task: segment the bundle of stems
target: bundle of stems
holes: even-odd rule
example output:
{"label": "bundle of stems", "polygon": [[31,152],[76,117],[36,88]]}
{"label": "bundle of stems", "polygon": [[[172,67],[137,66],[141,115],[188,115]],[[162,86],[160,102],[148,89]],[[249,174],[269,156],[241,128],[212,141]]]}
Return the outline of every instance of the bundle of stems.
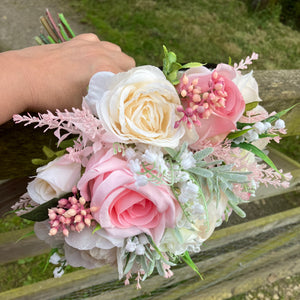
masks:
{"label": "bundle of stems", "polygon": [[59,22],[57,24],[48,9],[46,9],[46,11],[45,16],[40,16],[40,21],[46,31],[46,36],[44,33],[40,33],[39,36],[35,36],[35,39],[37,43],[41,45],[46,44],[50,44],[59,43],[70,40],[71,38],[75,37],[75,35],[67,21],[62,13],[57,14]]}

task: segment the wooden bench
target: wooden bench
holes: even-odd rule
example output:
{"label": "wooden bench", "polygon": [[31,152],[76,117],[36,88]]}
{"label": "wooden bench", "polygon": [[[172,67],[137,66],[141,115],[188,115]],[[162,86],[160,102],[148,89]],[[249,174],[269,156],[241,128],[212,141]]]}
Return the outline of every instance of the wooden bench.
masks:
{"label": "wooden bench", "polygon": [[[142,290],[135,290],[135,284],[126,286],[117,279],[117,270],[109,266],[91,270],[80,270],[65,275],[59,279],[52,278],[33,284],[8,291],[0,292],[0,299],[109,299],[226,299],[260,286],[300,272],[300,203],[299,199],[300,173],[300,164],[278,151],[270,148],[270,156],[279,168],[292,173],[293,179],[288,189],[260,188],[252,202],[242,206],[247,213],[247,219],[241,219],[233,215],[227,224],[222,225],[203,246],[201,252],[193,258],[204,278],[202,281],[187,265],[180,265],[174,268],[174,276],[170,279],[165,279],[155,274],[142,283]],[[274,110],[279,111],[296,103],[300,102],[300,70],[255,71],[254,75],[258,82],[260,89],[260,96],[264,100],[263,105],[269,112]],[[0,234],[0,264],[16,261],[21,258],[33,256],[49,251],[48,246],[33,236],[24,239],[19,242],[15,243],[18,238],[31,231],[32,227],[21,230]],[[0,214],[9,211],[10,207],[26,189],[27,177],[21,176],[3,182],[0,186]],[[5,166],[10,166],[15,171],[9,172],[8,167],[1,167],[1,179],[6,179],[5,175],[17,177],[16,171],[20,165],[20,161],[24,162],[23,154],[30,155],[28,159],[39,156],[40,149],[35,149],[34,155],[18,148],[19,154],[10,157],[10,161],[6,161]],[[288,128],[288,135],[300,135],[300,104],[294,110],[284,117]],[[49,144],[49,137],[45,137],[31,129],[26,129],[26,135],[28,139],[22,142],[25,148],[29,140],[33,143],[43,145],[42,140]],[[0,137],[7,139],[8,130],[10,136],[14,137],[14,132],[20,133],[23,129],[21,125],[15,126],[10,123],[3,125],[0,129]],[[33,169],[27,168],[22,175],[29,175]],[[6,140],[1,139],[1,147]],[[0,153],[3,160],[5,153]],[[12,145],[9,151],[15,150]]]}

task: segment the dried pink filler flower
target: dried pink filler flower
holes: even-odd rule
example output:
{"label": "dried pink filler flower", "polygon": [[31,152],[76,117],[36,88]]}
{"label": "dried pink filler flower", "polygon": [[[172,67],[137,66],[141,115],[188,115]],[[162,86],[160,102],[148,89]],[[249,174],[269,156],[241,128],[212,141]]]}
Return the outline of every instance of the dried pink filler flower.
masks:
{"label": "dried pink filler flower", "polygon": [[78,197],[77,189],[73,187],[74,195],[67,199],[63,198],[58,201],[58,205],[48,210],[48,214],[50,222],[50,228],[49,235],[56,235],[58,231],[62,231],[65,236],[69,236],[69,230],[74,231],[81,232],[86,226],[90,227],[92,223],[92,217],[91,212],[95,212],[99,209],[95,207],[90,207],[90,202],[85,200],[83,197]]}

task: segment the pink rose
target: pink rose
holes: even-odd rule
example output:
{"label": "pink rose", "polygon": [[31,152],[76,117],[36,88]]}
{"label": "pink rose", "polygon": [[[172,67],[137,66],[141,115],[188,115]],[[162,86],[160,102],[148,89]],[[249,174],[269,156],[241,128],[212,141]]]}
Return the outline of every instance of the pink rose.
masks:
{"label": "pink rose", "polygon": [[[200,93],[201,99],[201,103],[199,99],[194,103],[198,105],[207,102],[200,109],[206,108],[207,110],[200,118],[200,126],[194,126],[199,138],[196,143],[191,145],[191,149],[197,149],[204,140],[209,140],[214,144],[222,141],[231,131],[236,129],[236,123],[243,114],[245,107],[245,102],[241,93],[236,85],[232,80],[236,77],[236,71],[231,66],[223,64],[219,64],[215,70],[211,71],[204,67],[192,68],[185,72],[186,77],[185,79],[187,83],[183,83],[183,76],[178,87],[179,91],[190,86],[194,81],[194,85]],[[210,95],[206,100],[205,98],[204,93]],[[211,94],[214,98],[209,98]]]}
{"label": "pink rose", "polygon": [[107,152],[104,150],[97,152],[90,160],[83,175],[78,184],[78,188],[85,199],[91,201],[91,206],[99,207],[98,211],[93,213],[93,217],[100,225],[104,229],[110,234],[115,237],[124,238],[144,233],[150,235],[156,243],[159,243],[166,228],[172,228],[175,226],[176,218],[180,210],[179,206],[171,191],[167,186],[163,185],[158,186],[150,183],[141,187],[136,187],[135,182],[134,175],[128,167],[128,163],[119,156],[113,154],[112,149]]}

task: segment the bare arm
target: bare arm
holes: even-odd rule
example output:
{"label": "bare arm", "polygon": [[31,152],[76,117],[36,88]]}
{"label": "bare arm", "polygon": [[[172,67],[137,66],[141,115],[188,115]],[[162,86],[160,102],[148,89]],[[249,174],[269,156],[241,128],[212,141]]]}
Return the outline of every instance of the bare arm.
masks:
{"label": "bare arm", "polygon": [[11,118],[13,114],[25,111],[40,111],[70,108],[81,106],[82,98],[86,93],[89,81],[93,74],[100,71],[110,71],[114,73],[125,71],[135,66],[134,60],[121,51],[120,47],[112,43],[100,41],[94,34],[83,34],[78,36],[70,41],[59,44],[55,44],[32,47],[14,51],[5,52],[0,54],[0,124],[5,122]]}

